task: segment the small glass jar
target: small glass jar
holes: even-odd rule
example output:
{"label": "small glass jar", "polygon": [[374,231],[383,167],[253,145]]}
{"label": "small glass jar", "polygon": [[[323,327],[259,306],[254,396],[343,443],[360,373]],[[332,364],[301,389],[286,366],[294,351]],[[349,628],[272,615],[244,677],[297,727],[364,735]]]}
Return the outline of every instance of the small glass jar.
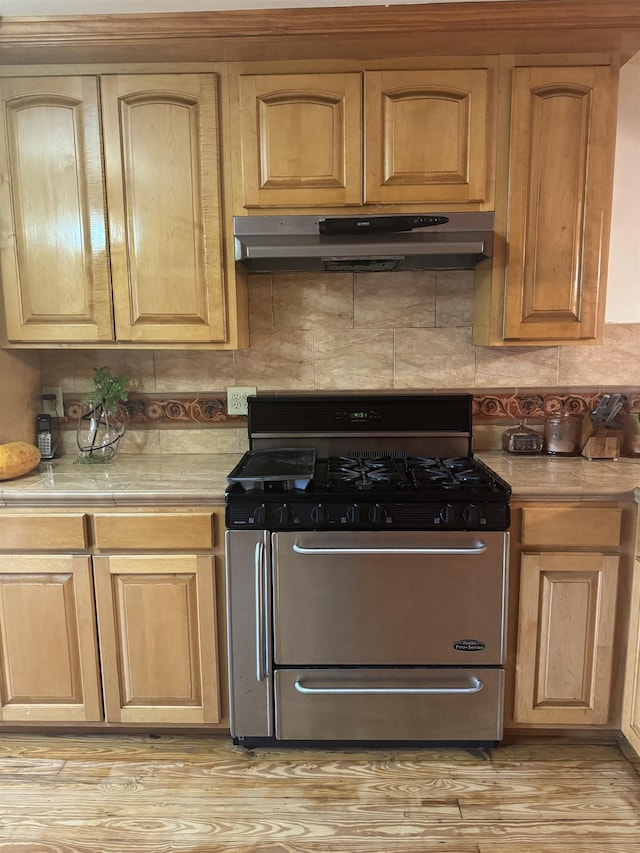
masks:
{"label": "small glass jar", "polygon": [[502,448],[511,453],[538,453],[542,450],[543,444],[543,439],[541,433],[526,425],[526,420],[522,419],[518,425],[505,430],[502,436]]}
{"label": "small glass jar", "polygon": [[581,430],[581,419],[569,413],[559,413],[548,418],[545,423],[544,434],[545,449],[547,454],[557,456],[573,456],[578,455]]}

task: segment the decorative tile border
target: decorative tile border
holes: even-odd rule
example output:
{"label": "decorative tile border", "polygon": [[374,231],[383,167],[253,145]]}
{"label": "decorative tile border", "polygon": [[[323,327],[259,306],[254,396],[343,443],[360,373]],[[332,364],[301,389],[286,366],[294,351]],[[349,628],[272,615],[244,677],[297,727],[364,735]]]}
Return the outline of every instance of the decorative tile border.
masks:
{"label": "decorative tile border", "polygon": [[[137,397],[128,400],[123,404],[129,415],[129,424],[134,427],[207,424],[226,424],[241,425],[247,422],[245,416],[231,416],[226,413],[226,400],[222,398],[195,399],[174,397],[169,399],[146,397]],[[77,422],[81,409],[81,400],[64,400],[65,421]]]}
{"label": "decorative tile border", "polygon": [[[485,421],[526,418],[541,419],[559,412],[583,414],[594,409],[602,396],[601,392],[568,393],[552,392],[520,394],[514,392],[479,394],[473,396],[472,414],[475,421]],[[246,423],[246,416],[231,416],[226,413],[226,398],[190,398],[176,397],[168,398],[139,396],[125,402],[132,427],[159,427],[207,425],[214,426],[230,425],[241,426]],[[64,401],[65,422],[69,425],[76,423],[80,412],[80,399]],[[625,411],[640,410],[640,390],[622,395]]]}
{"label": "decorative tile border", "polygon": [[[474,419],[500,419],[545,418],[551,415],[563,412],[574,414],[584,414],[595,409],[602,396],[601,392],[587,393],[570,393],[547,392],[538,394],[529,394],[501,393],[482,395],[474,395],[472,410]],[[622,394],[623,412],[640,408],[640,393]]]}

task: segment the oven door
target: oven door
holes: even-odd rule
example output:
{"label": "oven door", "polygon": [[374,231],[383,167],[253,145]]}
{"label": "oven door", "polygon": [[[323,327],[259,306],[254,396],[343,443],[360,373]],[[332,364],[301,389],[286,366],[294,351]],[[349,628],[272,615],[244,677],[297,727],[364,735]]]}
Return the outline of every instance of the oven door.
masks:
{"label": "oven door", "polygon": [[281,532],[273,534],[273,597],[274,663],[279,667],[346,666],[496,666],[504,662],[505,646],[507,550],[508,534],[501,532],[408,532],[394,531],[346,532]]}

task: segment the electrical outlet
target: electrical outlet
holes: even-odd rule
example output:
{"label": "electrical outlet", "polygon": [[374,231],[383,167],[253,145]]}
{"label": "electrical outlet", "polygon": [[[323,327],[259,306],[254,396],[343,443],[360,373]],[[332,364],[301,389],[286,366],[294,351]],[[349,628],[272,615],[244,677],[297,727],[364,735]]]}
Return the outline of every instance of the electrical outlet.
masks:
{"label": "electrical outlet", "polygon": [[257,391],[256,387],[250,386],[236,386],[227,388],[227,413],[230,415],[246,415],[248,411],[247,397],[256,395]]}
{"label": "electrical outlet", "polygon": [[56,386],[54,387],[42,387],[41,392],[41,396],[50,395],[55,396],[55,400],[49,399],[42,399],[42,412],[51,416],[60,418],[64,417],[64,408],[62,387]]}

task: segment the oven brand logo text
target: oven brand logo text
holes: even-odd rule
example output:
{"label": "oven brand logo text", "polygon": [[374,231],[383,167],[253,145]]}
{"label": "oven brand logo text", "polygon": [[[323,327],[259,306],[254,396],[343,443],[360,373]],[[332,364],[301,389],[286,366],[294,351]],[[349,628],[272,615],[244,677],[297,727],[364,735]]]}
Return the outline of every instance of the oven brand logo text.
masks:
{"label": "oven brand logo text", "polygon": [[453,648],[458,651],[469,652],[484,651],[486,647],[486,644],[480,641],[471,639],[465,639],[453,643]]}

